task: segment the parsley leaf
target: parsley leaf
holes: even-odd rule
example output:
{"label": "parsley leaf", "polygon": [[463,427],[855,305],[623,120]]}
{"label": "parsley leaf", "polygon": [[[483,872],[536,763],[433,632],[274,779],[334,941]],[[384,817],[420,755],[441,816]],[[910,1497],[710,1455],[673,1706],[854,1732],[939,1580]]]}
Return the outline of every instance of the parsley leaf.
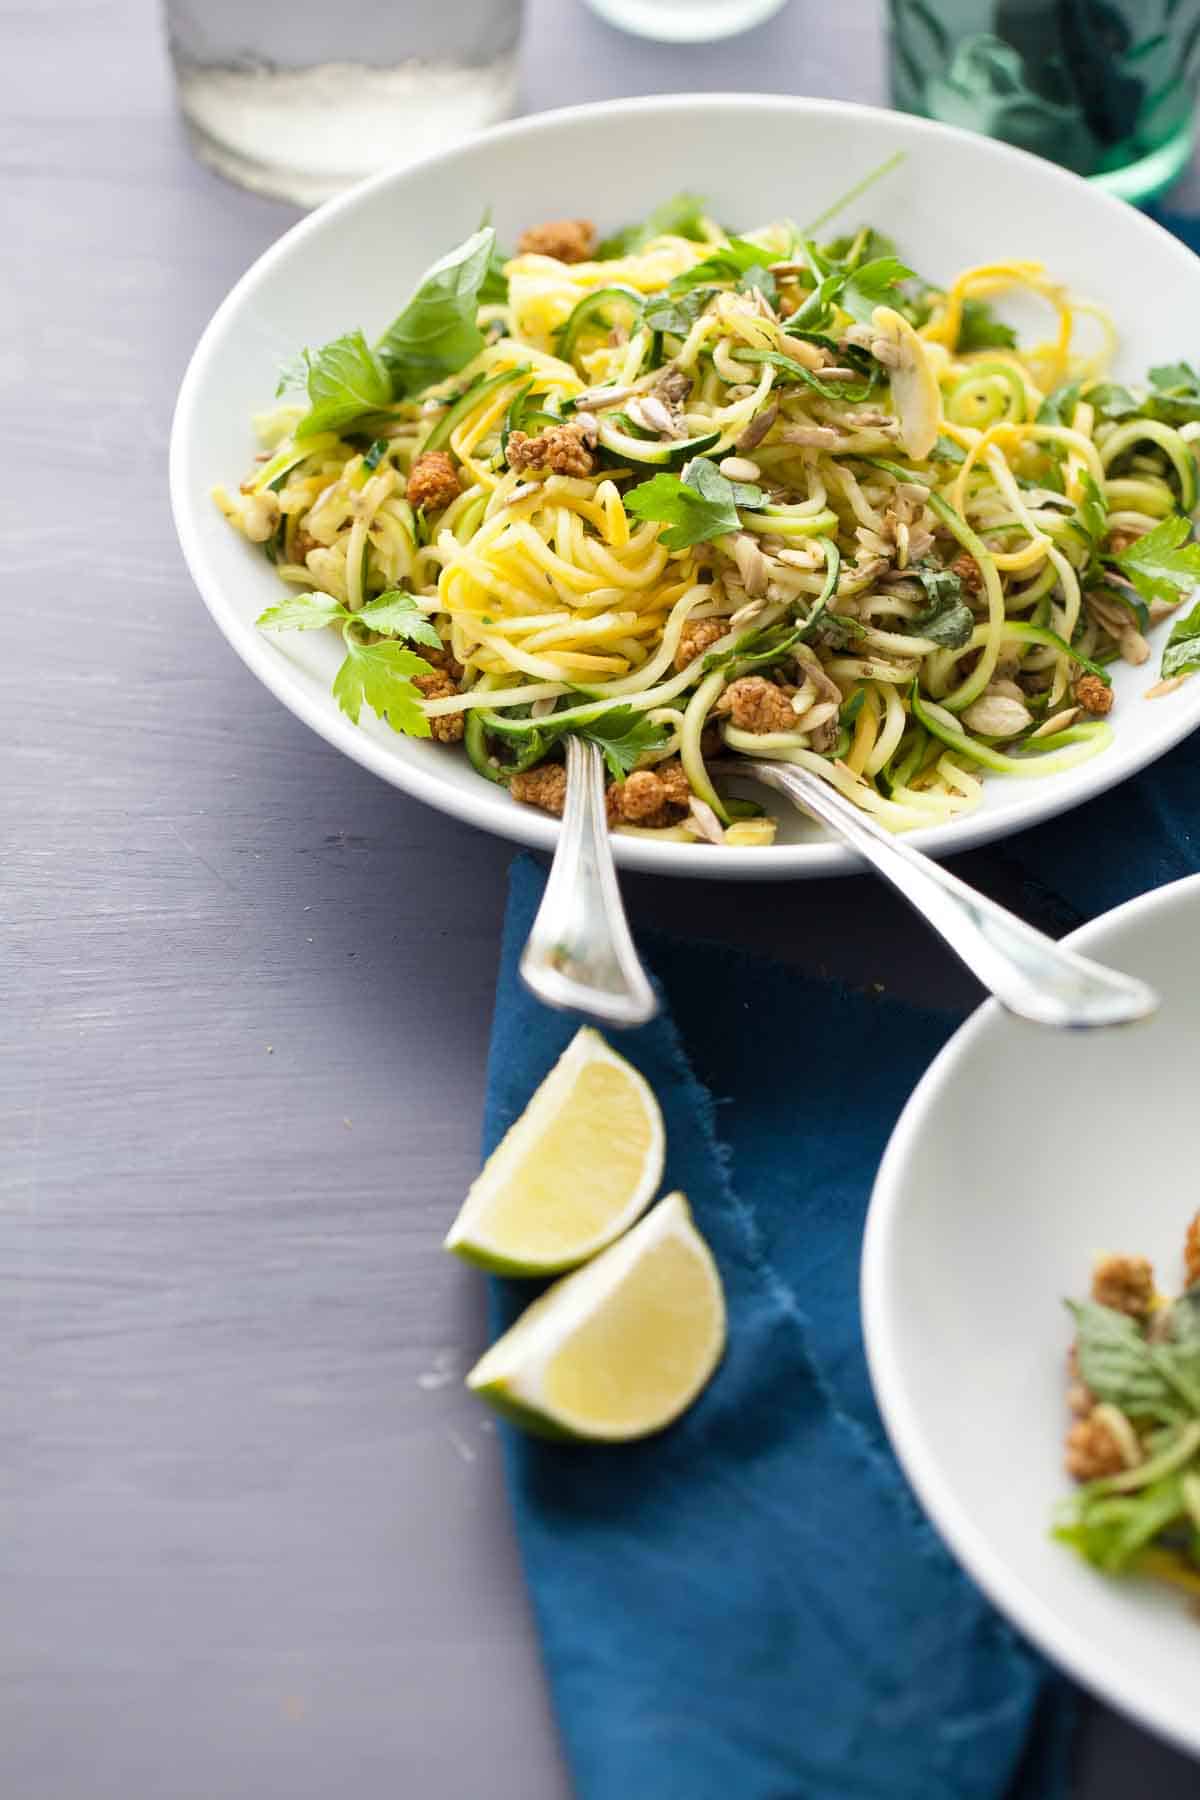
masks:
{"label": "parsley leaf", "polygon": [[1012,348],[1016,346],[1017,335],[1014,329],[997,318],[990,304],[986,301],[975,298],[966,298],[963,303],[956,348],[959,353],[994,347]]}
{"label": "parsley leaf", "polygon": [[315,353],[305,352],[310,409],[296,428],[295,437],[300,439],[322,432],[341,429],[355,419],[390,403],[392,390],[388,371],[381,359],[368,345],[361,331],[356,330],[334,340]]}
{"label": "parsley leaf", "polygon": [[696,287],[722,281],[736,281],[750,270],[763,267],[763,247],[733,236],[726,244],[718,246],[702,261],[673,278],[667,290],[672,296],[687,293]]}
{"label": "parsley leaf", "polygon": [[401,590],[393,589],[366,603],[354,616],[373,631],[423,644],[440,650],[442,642],[435,626],[418,607],[413,596]]}
{"label": "parsley leaf", "polygon": [[1187,542],[1190,535],[1189,521],[1181,515],[1171,515],[1114,557],[1108,557],[1128,578],[1146,601],[1157,599],[1175,602],[1191,591],[1200,580],[1200,544]]}
{"label": "parsley leaf", "polygon": [[607,260],[628,255],[642,247],[656,237],[664,235],[680,236],[696,241],[704,241],[706,235],[705,202],[702,196],[688,192],[682,192],[655,208],[643,223],[623,228],[602,241],[594,252],[596,260]]}
{"label": "parsley leaf", "polygon": [[902,281],[912,277],[913,272],[897,258],[889,255],[875,259],[858,267],[849,273],[841,292],[836,296],[844,309],[860,322],[869,323],[877,306],[891,303],[893,296],[891,291]]}
{"label": "parsley leaf", "polygon": [[1086,396],[1087,403],[1093,407],[1099,417],[1111,419],[1121,419],[1142,412],[1142,404],[1130,390],[1118,384],[1102,383],[1088,389]]}
{"label": "parsley leaf", "polygon": [[1181,361],[1173,364],[1163,365],[1150,369],[1149,376],[1152,391],[1145,406],[1141,410],[1166,423],[1177,426],[1200,419],[1200,375],[1190,364]]}
{"label": "parsley leaf", "polygon": [[271,630],[311,630],[323,628],[350,615],[342,603],[324,592],[291,595],[263,612],[255,622],[259,628]]}
{"label": "parsley leaf", "polygon": [[363,702],[394,729],[407,735],[425,738],[431,736],[431,727],[421,708],[420,696],[411,679],[411,675],[431,672],[429,663],[400,644],[390,641],[365,645],[348,628],[345,634],[347,655],[334,679],[332,691],[341,709],[357,724]]}
{"label": "parsley leaf", "polygon": [[378,355],[390,374],[397,397],[456,373],[477,355],[485,340],[475,320],[480,294],[492,266],[496,235],[490,226],[484,226],[439,260],[429,269],[404,309],[390,325],[378,344]]}
{"label": "parsley leaf", "polygon": [[621,780],[633,770],[644,752],[662,748],[668,742],[668,733],[665,727],[650,720],[645,713],[626,705],[613,708],[589,724],[575,728],[578,735],[599,745],[609,772],[615,780]]}
{"label": "parsley leaf", "polygon": [[1069,427],[1081,392],[1081,383],[1077,380],[1059,386],[1046,396],[1039,407],[1036,417],[1038,423]]}
{"label": "parsley leaf", "polygon": [[757,289],[762,292],[769,303],[774,306],[778,297],[778,289],[774,276],[764,264],[758,263],[751,266],[736,284],[739,292],[747,293]]}
{"label": "parsley leaf", "polygon": [[1200,603],[1185,616],[1176,620],[1162,653],[1160,672],[1162,678],[1200,671]]}
{"label": "parsley leaf", "polygon": [[680,476],[663,472],[635,488],[625,496],[625,510],[637,518],[665,523],[671,528],[659,535],[667,549],[682,549],[741,529],[737,507],[760,507],[765,495],[757,485],[729,482],[712,463],[699,456],[688,463]]}
{"label": "parsley leaf", "polygon": [[975,617],[964,600],[961,579],[953,570],[928,567],[914,567],[909,572],[924,588],[931,605],[906,622],[915,634],[948,648],[962,648],[969,640],[976,626]]}

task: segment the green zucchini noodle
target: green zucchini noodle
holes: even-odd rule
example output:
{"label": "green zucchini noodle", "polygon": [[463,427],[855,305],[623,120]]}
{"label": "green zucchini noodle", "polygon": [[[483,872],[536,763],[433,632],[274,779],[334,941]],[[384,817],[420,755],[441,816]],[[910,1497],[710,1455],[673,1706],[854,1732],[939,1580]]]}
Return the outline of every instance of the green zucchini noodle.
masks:
{"label": "green zucchini noodle", "polygon": [[[680,229],[630,231],[598,253],[580,220],[542,226],[505,262],[486,228],[449,258],[477,271],[463,313],[463,281],[436,286],[439,264],[418,292],[427,340],[454,346],[411,365],[400,358],[404,314],[374,352],[357,333],[306,357],[309,405],[282,404],[257,422],[263,452],[239,492],[215,494],[229,521],[268,552],[282,582],[310,597],[311,612],[272,608],[263,625],[334,625],[376,684],[361,691],[392,727],[464,747],[477,771],[521,802],[562,810],[564,734],[591,735],[606,753],[613,825],[674,840],[767,845],[775,828],[757,807],[720,789],[708,769],[714,757],[775,757],[808,768],[896,832],[943,823],[978,806],[988,776],[1052,777],[1111,743],[1109,663],[1147,659],[1147,632],[1187,596],[1192,577],[1145,584],[1127,554],[1165,520],[1192,523],[1200,417],[1161,386],[1115,387],[1108,375],[1117,335],[1102,304],[1075,298],[1037,263],[1005,260],[965,270],[940,287],[916,277],[870,227],[819,247],[785,222],[732,238],[694,206]],[[1034,300],[1049,320],[1045,338],[1023,345],[990,304],[1013,292]]]}

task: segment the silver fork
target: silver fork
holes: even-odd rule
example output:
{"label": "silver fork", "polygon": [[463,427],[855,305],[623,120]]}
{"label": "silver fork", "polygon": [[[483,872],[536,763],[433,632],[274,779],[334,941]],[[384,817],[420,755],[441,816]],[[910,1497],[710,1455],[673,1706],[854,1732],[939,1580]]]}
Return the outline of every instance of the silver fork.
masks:
{"label": "silver fork", "polygon": [[603,761],[598,746],[570,734],[565,739],[567,780],[563,819],[546,889],[519,964],[525,984],[545,1003],[556,1008],[581,1011],[614,1026],[637,1026],[656,1016],[658,1001],[634,948],[619,889],[606,817]]}
{"label": "silver fork", "polygon": [[894,886],[1007,1010],[1034,1023],[1056,1027],[1095,1028],[1132,1022],[1149,1016],[1159,1005],[1159,996],[1141,980],[1108,969],[1060,945],[975,890],[903,840],[892,835],[820,777],[796,765],[774,760],[749,757],[710,765],[712,773],[758,781],[785,794],[799,808],[822,823]]}

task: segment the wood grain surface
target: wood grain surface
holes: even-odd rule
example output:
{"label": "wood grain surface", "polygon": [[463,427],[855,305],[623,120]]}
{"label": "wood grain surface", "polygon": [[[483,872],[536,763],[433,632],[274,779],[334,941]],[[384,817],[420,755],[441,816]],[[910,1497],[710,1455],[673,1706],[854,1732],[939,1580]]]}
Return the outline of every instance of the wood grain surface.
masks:
{"label": "wood grain surface", "polygon": [[[489,1420],[462,1394],[460,1376],[482,1343],[482,1283],[441,1254],[438,1239],[475,1168],[486,1044],[508,848],[421,808],[328,749],[252,681],[211,626],[179,560],[166,501],[166,451],[174,393],[197,334],[230,284],[296,215],[222,183],[192,163],[177,125],[156,10],[145,0],[9,0],[0,10],[6,100],[0,120],[0,183],[6,250],[0,284],[0,568],[5,589],[4,956],[0,987],[0,1792],[6,1800],[324,1800],[342,1790],[361,1800],[559,1800],[569,1791],[549,1718]],[[805,0],[742,40],[684,52],[623,39],[568,0],[536,0],[528,18],[524,105],[696,86],[878,95],[882,63],[876,6],[843,8],[840,22]],[[967,1002],[972,988],[892,901],[862,880],[785,891],[641,881],[628,884],[635,917],[763,944],[852,979]],[[1195,1794],[1194,1769],[1102,1714],[1084,1742],[1082,1794]],[[970,866],[1003,894],[1004,859],[984,854]]]}

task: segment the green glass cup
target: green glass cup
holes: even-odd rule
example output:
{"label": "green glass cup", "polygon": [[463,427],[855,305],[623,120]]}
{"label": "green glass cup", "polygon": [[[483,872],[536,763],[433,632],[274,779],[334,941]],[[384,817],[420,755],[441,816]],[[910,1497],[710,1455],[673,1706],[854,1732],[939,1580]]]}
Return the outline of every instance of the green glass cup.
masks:
{"label": "green glass cup", "polygon": [[1144,200],[1172,183],[1190,159],[1195,127],[1195,74],[1200,51],[1200,0],[889,0],[892,103],[898,108],[989,135],[1054,160],[1128,200]]}

